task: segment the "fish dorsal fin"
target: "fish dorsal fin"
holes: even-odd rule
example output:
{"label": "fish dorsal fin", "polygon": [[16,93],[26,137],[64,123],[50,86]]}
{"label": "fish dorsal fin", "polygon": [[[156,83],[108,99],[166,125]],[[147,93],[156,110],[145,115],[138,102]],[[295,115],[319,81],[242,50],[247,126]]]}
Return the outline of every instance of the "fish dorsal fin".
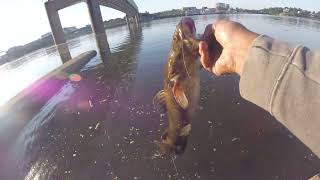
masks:
{"label": "fish dorsal fin", "polygon": [[173,92],[174,97],[176,101],[182,109],[186,110],[188,107],[189,103],[184,91],[182,87],[177,83],[175,83],[172,90]]}

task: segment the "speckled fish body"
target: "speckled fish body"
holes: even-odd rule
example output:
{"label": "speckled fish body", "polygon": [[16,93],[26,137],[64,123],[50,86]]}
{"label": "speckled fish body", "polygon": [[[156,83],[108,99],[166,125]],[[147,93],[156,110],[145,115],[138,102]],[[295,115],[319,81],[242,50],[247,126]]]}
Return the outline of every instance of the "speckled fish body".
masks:
{"label": "speckled fish body", "polygon": [[169,126],[163,134],[160,142],[158,142],[159,147],[162,154],[169,154],[173,153],[177,154],[181,154],[186,150],[187,142],[191,129],[191,120],[194,116],[198,104],[200,93],[200,84],[199,71],[200,67],[198,49],[199,42],[196,38],[196,30],[194,22],[191,18],[186,18],[182,19],[176,28],[173,38],[172,45],[165,68],[164,75],[164,89],[157,93],[154,99],[154,104],[163,106],[167,113],[168,121]]}

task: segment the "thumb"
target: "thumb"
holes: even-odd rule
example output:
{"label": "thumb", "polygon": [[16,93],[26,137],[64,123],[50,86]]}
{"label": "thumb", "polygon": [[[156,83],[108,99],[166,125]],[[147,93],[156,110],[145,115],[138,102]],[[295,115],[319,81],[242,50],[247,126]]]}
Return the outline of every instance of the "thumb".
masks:
{"label": "thumb", "polygon": [[218,76],[222,75],[223,74],[230,73],[232,72],[232,68],[231,68],[232,66],[230,54],[228,53],[224,50],[223,49],[222,53],[216,62],[212,67],[212,72],[216,74]]}

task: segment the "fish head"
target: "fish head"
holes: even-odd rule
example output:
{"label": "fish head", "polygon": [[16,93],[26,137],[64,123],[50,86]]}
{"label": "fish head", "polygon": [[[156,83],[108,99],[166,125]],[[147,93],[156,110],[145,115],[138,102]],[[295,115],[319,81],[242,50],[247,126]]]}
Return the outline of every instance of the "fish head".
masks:
{"label": "fish head", "polygon": [[162,138],[161,142],[157,142],[157,144],[159,148],[161,154],[164,155],[169,155],[171,154],[180,155],[184,153],[186,149],[188,140],[188,136],[177,136],[173,142],[170,138],[169,140],[168,136],[165,134],[160,138]]}
{"label": "fish head", "polygon": [[188,136],[178,136],[176,141],[174,151],[176,155],[180,155],[184,153],[186,149],[188,140]]}
{"label": "fish head", "polygon": [[174,133],[175,134],[170,134],[168,130],[161,136],[161,142],[158,142],[158,144],[161,154],[165,155],[167,154],[171,154],[180,155],[184,153],[186,149],[189,135],[191,130],[191,124],[189,124],[181,129],[179,133],[180,134]]}
{"label": "fish head", "polygon": [[195,24],[192,18],[188,17],[183,17],[180,22],[177,26],[174,34],[173,41],[173,46],[175,51],[177,52],[181,52],[182,50],[182,46],[184,46],[184,51],[187,51],[184,53],[192,52],[193,54],[198,53],[199,47],[199,40],[197,40],[197,37]]}

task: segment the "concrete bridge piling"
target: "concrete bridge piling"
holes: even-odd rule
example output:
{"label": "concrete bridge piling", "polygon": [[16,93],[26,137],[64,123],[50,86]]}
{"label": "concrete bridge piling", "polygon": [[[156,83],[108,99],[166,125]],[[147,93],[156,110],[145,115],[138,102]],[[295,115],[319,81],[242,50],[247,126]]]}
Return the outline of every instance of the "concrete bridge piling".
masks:
{"label": "concrete bridge piling", "polygon": [[62,61],[64,63],[71,59],[72,59],[62,27],[58,11],[65,8],[81,2],[87,3],[88,10],[90,17],[92,29],[95,36],[100,55],[104,57],[103,59],[105,60],[107,55],[110,54],[110,50],[106,32],[104,27],[102,15],[101,14],[100,5],[106,6],[123,12],[126,14],[126,19],[128,24],[133,21],[129,20],[134,18],[134,22],[138,24],[139,22],[139,13],[138,8],[133,0],[48,0],[45,4],[45,6],[55,44],[57,48]]}
{"label": "concrete bridge piling", "polygon": [[104,26],[100,8],[99,1],[97,0],[86,0],[91,21],[92,29],[96,38],[97,47],[98,47],[101,56],[102,55],[107,56],[110,52],[109,44],[107,38],[106,32]]}
{"label": "concrete bridge piling", "polygon": [[67,44],[66,43],[66,38],[65,38],[63,30],[58,12],[59,11],[55,10],[51,3],[46,3],[46,5],[45,6],[49,21],[53,37],[60,56],[63,63],[71,59],[71,55]]}

